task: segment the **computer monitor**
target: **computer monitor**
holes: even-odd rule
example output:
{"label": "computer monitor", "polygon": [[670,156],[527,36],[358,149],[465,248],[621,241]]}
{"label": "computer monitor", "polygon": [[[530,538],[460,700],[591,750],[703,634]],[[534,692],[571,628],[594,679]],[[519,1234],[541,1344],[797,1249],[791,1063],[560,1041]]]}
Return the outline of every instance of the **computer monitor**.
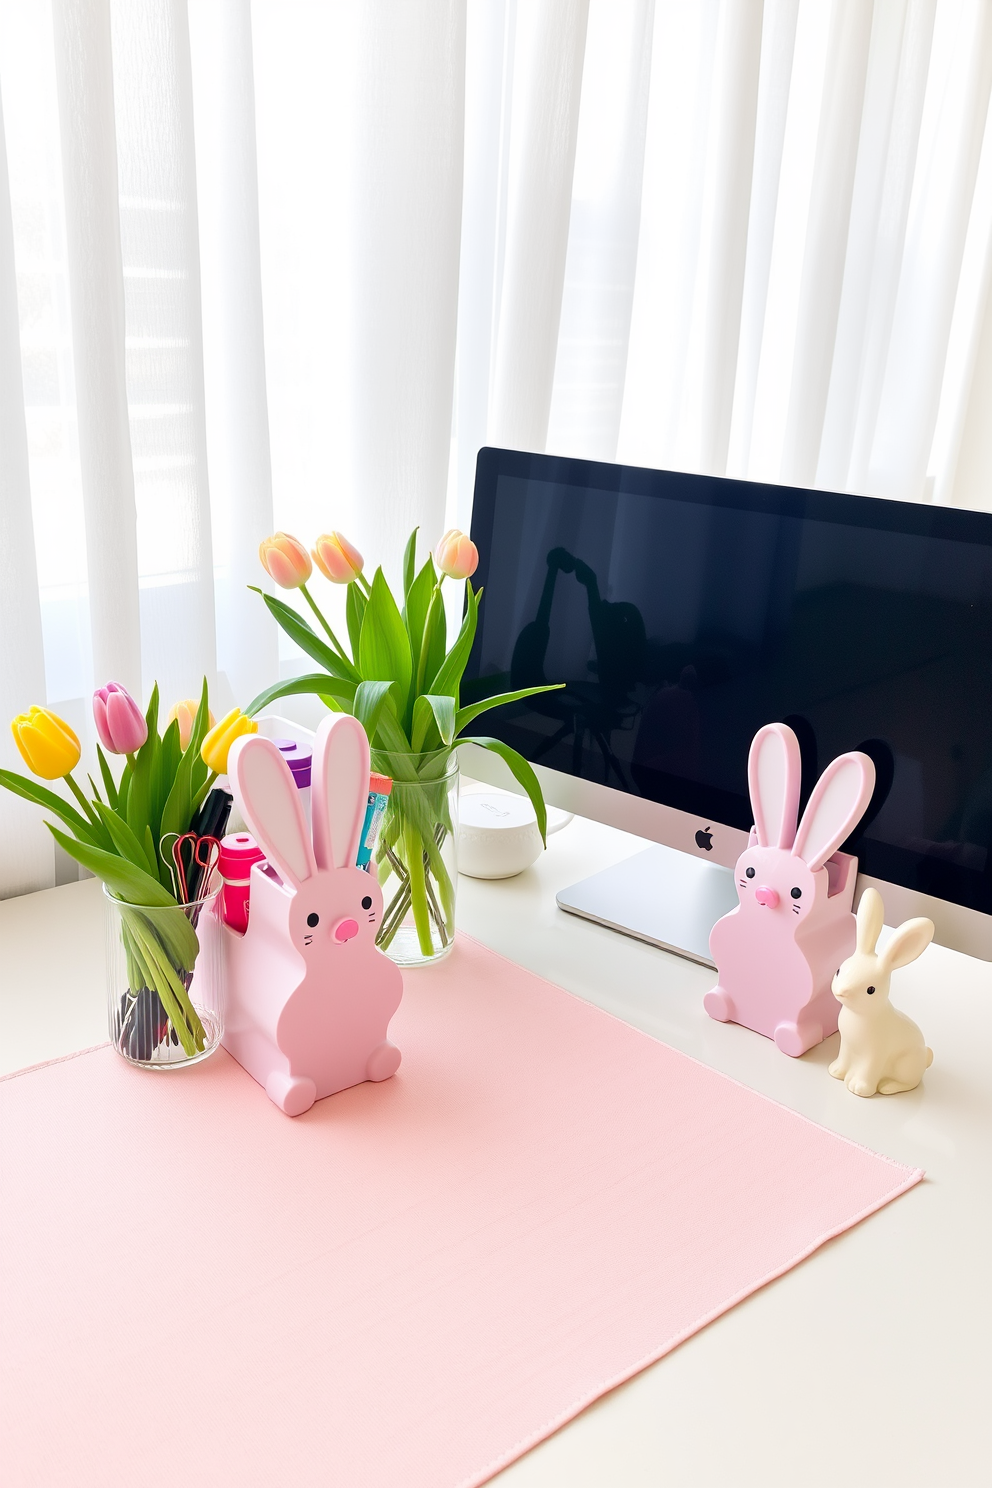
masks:
{"label": "computer monitor", "polygon": [[[878,783],[866,815],[845,849],[859,855],[860,887],[875,883],[884,897],[889,924],[916,913],[933,918],[940,942],[992,960],[992,514],[486,448],[479,453],[471,533],[482,555],[476,581],[486,590],[462,696],[466,700],[549,681],[566,688],[486,714],[485,727],[533,761],[550,802],[639,834],[663,847],[631,877],[603,875],[563,906],[706,961],[708,926],[737,901],[730,873],[753,821],[745,777],[749,743],[762,723],[784,720],[797,732],[803,759],[802,807],[820,770],[837,754],[860,747],[874,758]],[[624,908],[632,894],[642,902],[632,918]],[[686,944],[678,926],[697,918]]]}

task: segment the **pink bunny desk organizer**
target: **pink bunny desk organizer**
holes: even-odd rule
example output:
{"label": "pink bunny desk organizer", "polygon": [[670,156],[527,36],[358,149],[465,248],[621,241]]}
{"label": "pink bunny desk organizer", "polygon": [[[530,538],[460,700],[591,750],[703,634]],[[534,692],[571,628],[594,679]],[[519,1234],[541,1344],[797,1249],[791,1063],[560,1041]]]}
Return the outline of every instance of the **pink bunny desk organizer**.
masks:
{"label": "pink bunny desk organizer", "polygon": [[856,924],[852,909],[858,859],[836,850],[857,824],[868,805],[875,785],[875,767],[867,755],[855,751],[835,758],[819,778],[797,829],[801,768],[799,743],[789,726],[775,722],[759,730],[752,743],[748,763],[749,792],[755,819],[748,846],[735,865],[739,906],[717,922],[710,935],[710,950],[718,969],[719,983],[704,998],[705,1009],[715,1020],[736,1022],[773,1039],[781,1052],[797,1057],[837,1030],[839,1006],[830,989],[836,969],[855,950]]}
{"label": "pink bunny desk organizer", "polygon": [[226,998],[224,1045],[287,1115],[301,1115],[317,1100],[367,1080],[381,1081],[396,1073],[401,1053],[387,1040],[387,1028],[402,998],[402,973],[374,944],[382,912],[382,894],[374,875],[355,866],[369,790],[370,752],[363,724],[349,715],[337,714],[324,720],[315,737],[312,775],[312,841],[291,772],[273,741],[254,734],[237,740],[229,755],[229,774],[244,820],[267,858],[251,870],[249,923],[243,936],[213,917],[209,933],[221,936]]}

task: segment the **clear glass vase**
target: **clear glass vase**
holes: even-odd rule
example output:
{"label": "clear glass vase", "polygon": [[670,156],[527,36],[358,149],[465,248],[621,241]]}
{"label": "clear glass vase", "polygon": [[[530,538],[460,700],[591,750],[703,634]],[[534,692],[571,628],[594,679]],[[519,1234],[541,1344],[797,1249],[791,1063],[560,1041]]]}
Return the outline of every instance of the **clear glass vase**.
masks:
{"label": "clear glass vase", "polygon": [[216,913],[217,891],[184,905],[156,907],[126,903],[114,897],[104,885],[107,930],[108,1018],[110,1039],[117,1051],[132,1064],[154,1069],[177,1068],[199,1062],[215,1051],[223,1034],[222,982],[217,956],[219,937],[210,936],[202,946],[196,929],[203,916]]}
{"label": "clear glass vase", "polygon": [[376,849],[376,862],[384,899],[383,919],[377,937],[377,945],[401,966],[411,967],[436,961],[449,952],[454,940],[457,878],[456,841],[459,772],[456,754],[448,749],[433,753],[414,755],[373,751],[373,770],[390,776],[393,782]]}

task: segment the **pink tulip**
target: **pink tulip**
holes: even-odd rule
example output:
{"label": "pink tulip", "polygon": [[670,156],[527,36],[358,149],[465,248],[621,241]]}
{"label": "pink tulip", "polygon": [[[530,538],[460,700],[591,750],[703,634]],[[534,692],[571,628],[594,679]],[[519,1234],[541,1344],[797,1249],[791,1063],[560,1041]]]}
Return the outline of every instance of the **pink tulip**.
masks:
{"label": "pink tulip", "polygon": [[270,577],[281,587],[288,589],[301,588],[308,582],[312,571],[312,564],[306,549],[298,539],[284,532],[278,532],[260,543],[259,552],[260,560]]}
{"label": "pink tulip", "polygon": [[114,682],[110,682],[93,694],[94,719],[101,743],[106,750],[115,754],[128,755],[139,749],[145,742],[148,736],[147,723],[139,708],[126,689]]}
{"label": "pink tulip", "polygon": [[450,529],[442,538],[435,549],[434,558],[439,571],[444,575],[457,580],[469,578],[475,571],[479,562],[479,555],[477,547],[469,537],[458,529]]}
{"label": "pink tulip", "polygon": [[350,584],[361,574],[365,561],[360,553],[341,533],[334,531],[318,537],[312,552],[314,561],[324,576],[332,582],[339,584]]}

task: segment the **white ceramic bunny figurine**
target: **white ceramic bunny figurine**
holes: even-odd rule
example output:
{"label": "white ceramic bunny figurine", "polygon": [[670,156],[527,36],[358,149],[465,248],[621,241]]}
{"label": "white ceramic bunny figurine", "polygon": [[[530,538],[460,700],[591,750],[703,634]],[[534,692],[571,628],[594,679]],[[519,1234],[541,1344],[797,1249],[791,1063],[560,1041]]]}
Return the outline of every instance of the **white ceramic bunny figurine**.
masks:
{"label": "white ceramic bunny figurine", "polygon": [[829,1067],[829,1074],[844,1081],[851,1092],[863,1097],[911,1090],[919,1084],[933,1057],[918,1026],[889,1003],[889,984],[892,971],[918,959],[934,935],[934,924],[926,918],[911,919],[896,929],[882,952],[875,951],[883,924],[884,904],[876,889],[866,889],[857,912],[856,951],[840,966],[832,982],[832,992],[841,1004],[838,1026],[842,1040],[838,1057]]}
{"label": "white ceramic bunny figurine", "polygon": [[387,1080],[400,1065],[400,1051],[387,1039],[387,1028],[402,998],[402,973],[374,944],[382,914],[382,893],[374,875],[355,866],[368,797],[370,758],[365,728],[351,715],[335,714],[321,722],[314,743],[312,787],[312,841],[290,770],[273,741],[254,734],[237,740],[231,750],[228,772],[244,819],[267,857],[252,868],[250,918],[243,936],[215,919],[205,929],[219,935],[226,983],[225,1047],[264,1088],[273,1102],[288,1115],[299,1115],[320,1099],[361,1082]]}

